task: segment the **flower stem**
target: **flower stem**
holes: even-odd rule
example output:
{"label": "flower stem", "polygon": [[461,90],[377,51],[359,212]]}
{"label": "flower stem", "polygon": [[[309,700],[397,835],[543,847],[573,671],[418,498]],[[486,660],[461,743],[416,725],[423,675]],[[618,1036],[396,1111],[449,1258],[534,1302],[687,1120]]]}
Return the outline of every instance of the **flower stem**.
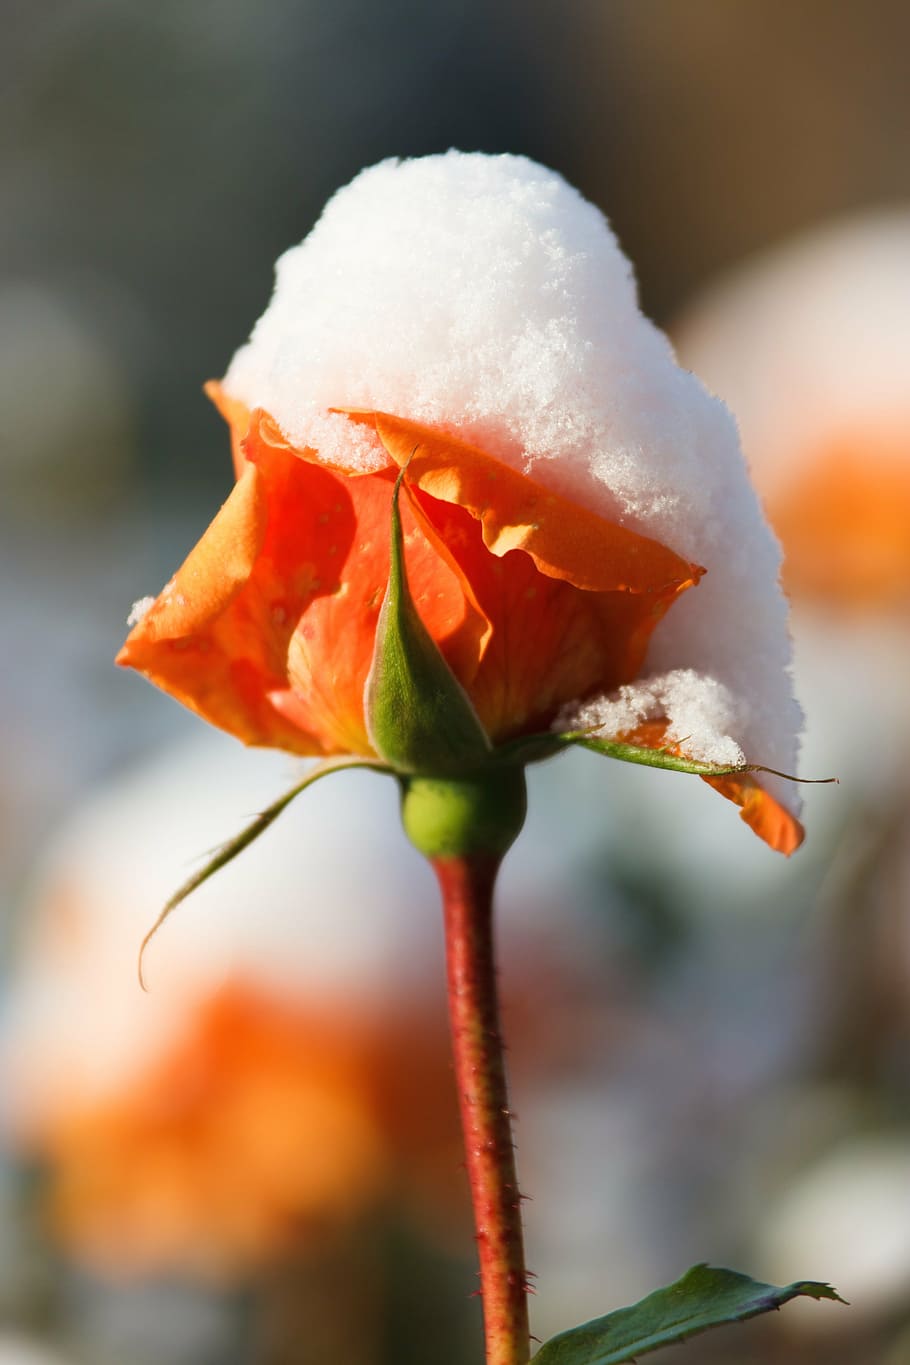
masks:
{"label": "flower stem", "polygon": [[498,1006],[492,923],[493,890],[501,856],[484,852],[432,858],[441,890],[445,917],[448,993],[455,1068],[479,1255],[487,1365],[526,1365],[531,1354],[521,1216]]}

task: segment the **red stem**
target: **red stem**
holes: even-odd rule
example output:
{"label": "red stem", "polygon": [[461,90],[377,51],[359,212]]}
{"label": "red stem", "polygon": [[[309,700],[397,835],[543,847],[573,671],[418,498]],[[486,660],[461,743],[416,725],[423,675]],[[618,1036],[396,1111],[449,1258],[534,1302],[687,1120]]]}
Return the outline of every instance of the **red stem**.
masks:
{"label": "red stem", "polygon": [[500,859],[486,855],[432,859],[441,890],[445,919],[449,1007],[456,1076],[479,1255],[487,1365],[526,1365],[531,1354],[521,1219],[521,1199],[517,1181],[502,1041],[500,1032],[492,926],[493,889]]}

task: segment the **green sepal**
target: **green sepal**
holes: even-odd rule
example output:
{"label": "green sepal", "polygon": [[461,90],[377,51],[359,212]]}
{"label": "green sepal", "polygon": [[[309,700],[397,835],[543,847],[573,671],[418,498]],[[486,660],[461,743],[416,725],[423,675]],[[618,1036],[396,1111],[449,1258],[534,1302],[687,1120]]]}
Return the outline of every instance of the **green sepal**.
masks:
{"label": "green sepal", "polygon": [[391,535],[389,580],[377,625],[373,658],[365,690],[365,712],[368,735],[375,750],[397,773],[447,775],[474,771],[483,766],[490,754],[490,743],[471,702],[421,620],[409,589],[405,565],[399,501],[404,469],[396,480],[391,509]]}
{"label": "green sepal", "polygon": [[616,740],[606,740],[585,732],[570,732],[557,736],[565,743],[584,748],[619,761],[702,776],[714,777],[757,770],[758,765],[747,765],[743,763],[732,765],[724,765],[696,760],[673,754],[667,750],[639,746]]}
{"label": "green sepal", "polygon": [[295,798],[320,779],[336,771],[357,768],[388,772],[386,766],[373,760],[342,757],[325,761],[316,765],[297,783],[256,817],[245,829],[216,849],[202,868],[194,874],[169,898],[141,943],[138,956],[138,972],[140,984],[145,990],[143,962],[148,945],[171,914],[187,897],[204,884],[215,873],[232,861],[265,832]]}
{"label": "green sepal", "polygon": [[803,1280],[781,1288],[756,1281],[741,1273],[700,1264],[690,1269],[680,1280],[649,1295],[634,1305],[624,1308],[560,1334],[545,1343],[534,1358],[533,1365],[623,1365],[665,1345],[677,1344],[708,1329],[739,1322],[776,1309],[798,1296],[844,1302],[829,1284]]}
{"label": "green sepal", "polygon": [[639,746],[620,741],[603,740],[590,731],[548,732],[518,737],[496,748],[492,761],[503,766],[520,765],[543,761],[573,747],[580,747],[620,761],[704,776],[717,776],[756,770],[757,765],[722,766],[677,756],[665,750]]}

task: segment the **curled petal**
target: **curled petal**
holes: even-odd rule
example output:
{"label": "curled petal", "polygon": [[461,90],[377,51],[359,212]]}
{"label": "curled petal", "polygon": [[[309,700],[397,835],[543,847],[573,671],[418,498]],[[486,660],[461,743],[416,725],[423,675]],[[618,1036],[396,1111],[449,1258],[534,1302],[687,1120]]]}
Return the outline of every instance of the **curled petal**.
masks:
{"label": "curled petal", "polygon": [[753,773],[744,772],[715,777],[702,777],[705,782],[740,808],[740,818],[767,844],[775,851],[788,857],[799,848],[804,838],[804,829],[800,822],[767,791]]}
{"label": "curled petal", "polygon": [[232,453],[235,475],[237,479],[241,477],[246,461],[243,445],[251,424],[251,412],[245,404],[228,396],[219,381],[211,380],[204,385],[204,391],[228,425],[231,436]]}
{"label": "curled petal", "polygon": [[248,465],[223,507],[181,568],[128,637],[116,661],[134,668],[212,723],[237,735],[247,743],[286,748],[305,755],[320,752],[315,740],[287,722],[270,702],[262,678],[277,682],[272,659],[276,626],[274,612],[266,635],[256,629],[256,618],[262,614],[261,594],[251,594],[251,579],[267,538],[267,495],[263,480],[257,468]]}
{"label": "curled petal", "polygon": [[355,420],[370,422],[397,466],[408,465],[407,481],[439,500],[463,507],[481,522],[485,547],[499,557],[517,548],[530,555],[541,572],[588,591],[618,591],[653,594],[676,593],[696,583],[705,570],[688,562],[658,542],[628,530],[551,491],[474,446],[417,423],[379,412],[348,414]]}

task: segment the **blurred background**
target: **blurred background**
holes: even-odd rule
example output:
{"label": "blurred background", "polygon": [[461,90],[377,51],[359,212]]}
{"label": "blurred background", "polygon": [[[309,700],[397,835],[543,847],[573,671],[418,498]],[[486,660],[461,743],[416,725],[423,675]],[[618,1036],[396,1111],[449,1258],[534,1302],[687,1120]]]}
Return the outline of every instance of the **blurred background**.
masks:
{"label": "blurred background", "polygon": [[460,149],[523,152],[559,170],[605,211],[637,268],[644,306],[676,338],[681,358],[737,411],[756,479],[787,549],[799,682],[809,720],[805,772],[842,783],[808,790],[808,845],[787,865],[773,857],[700,782],[579,757],[534,772],[531,821],[502,879],[501,934],[508,1031],[538,1336],[621,1306],[705,1259],[773,1280],[831,1279],[853,1306],[807,1305],[675,1351],[679,1362],[910,1363],[910,646],[910,80],[910,8],[901,0],[605,0],[368,4],[365,0],[3,1],[0,257],[0,745],[4,1096],[0,1105],[0,1363],[8,1365],[296,1365],[345,1359],[353,1365],[465,1365],[479,1358],[479,1312],[446,1040],[435,889],[398,831],[393,786],[366,774],[335,778],[172,920],[149,956],[150,994],[135,986],[135,947],[163,899],[203,854],[283,789],[289,769],[282,755],[247,754],[111,663],[133,601],[160,588],[230,489],[228,438],[200,385],[221,373],[269,299],[274,258],[308,231],[332,191],[379,158]]}

